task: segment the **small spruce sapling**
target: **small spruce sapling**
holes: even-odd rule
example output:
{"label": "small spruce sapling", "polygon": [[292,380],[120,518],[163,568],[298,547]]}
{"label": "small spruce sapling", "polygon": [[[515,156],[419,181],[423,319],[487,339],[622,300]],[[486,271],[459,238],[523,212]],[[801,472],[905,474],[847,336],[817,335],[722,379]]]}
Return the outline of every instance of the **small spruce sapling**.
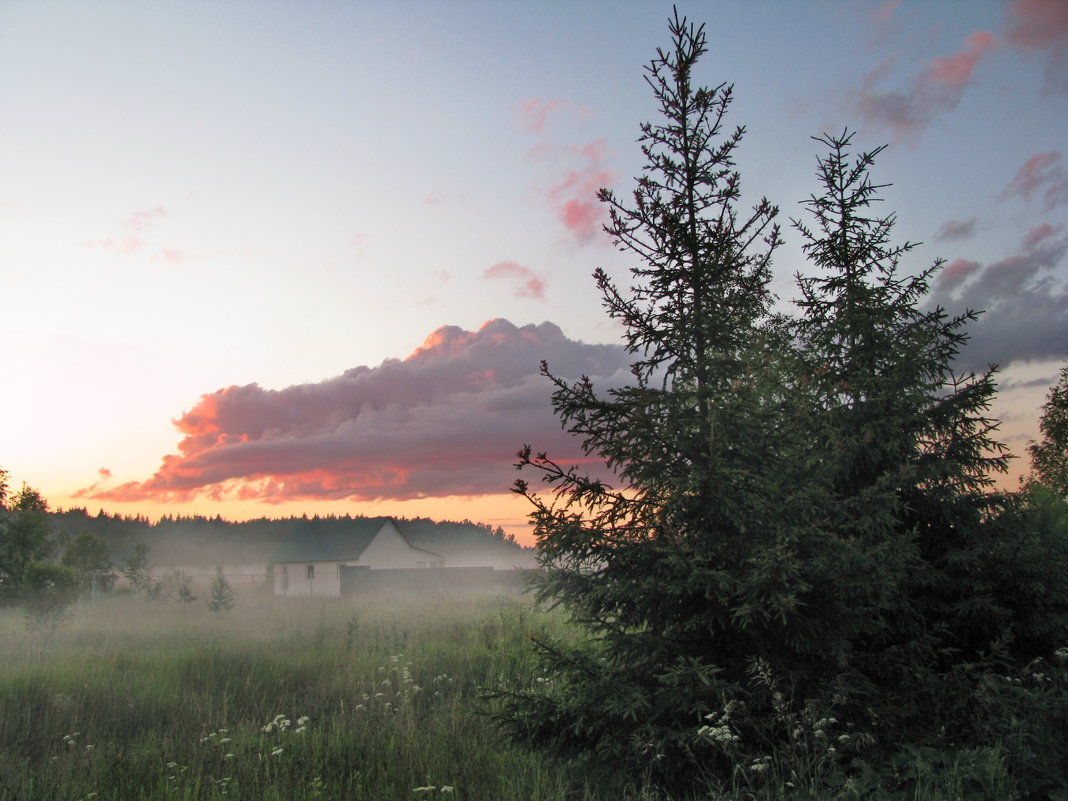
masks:
{"label": "small spruce sapling", "polygon": [[184,603],[189,604],[193,603],[198,599],[192,588],[192,580],[190,576],[180,569],[177,568],[172,571],[171,582],[173,584],[178,600]]}
{"label": "small spruce sapling", "polygon": [[150,547],[145,542],[139,542],[134,545],[132,553],[123,559],[120,565],[120,572],[135,590],[148,594],[152,589],[154,578],[152,571],[153,566],[149,558]]}
{"label": "small spruce sapling", "polygon": [[208,609],[215,613],[229,611],[235,604],[234,594],[231,586],[222,571],[221,567],[217,565],[215,574],[210,585],[210,595],[206,602]]}

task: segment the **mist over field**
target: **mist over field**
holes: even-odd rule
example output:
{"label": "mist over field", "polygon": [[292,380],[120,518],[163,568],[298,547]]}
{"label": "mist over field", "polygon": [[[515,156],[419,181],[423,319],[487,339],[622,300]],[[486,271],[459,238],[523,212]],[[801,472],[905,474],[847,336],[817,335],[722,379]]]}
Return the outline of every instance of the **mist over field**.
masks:
{"label": "mist over field", "polygon": [[411,798],[420,786],[444,797],[563,799],[568,785],[566,772],[523,750],[502,743],[480,697],[487,685],[528,686],[537,681],[526,638],[533,632],[563,631],[561,619],[533,611],[526,595],[367,599],[358,602],[276,597],[235,587],[234,608],[215,615],[202,604],[155,603],[124,593],[77,605],[61,629],[29,633],[19,610],[0,609],[0,778],[0,799],[28,799],[280,798]]}
{"label": "mist over field", "polygon": [[[91,515],[82,508],[51,514],[56,536],[71,536],[86,532],[98,537],[107,545],[116,571],[138,542],[148,545],[151,563],[161,571],[179,568],[199,579],[209,578],[217,565],[225,567],[227,573],[245,577],[250,581],[264,576],[274,551],[306,518],[285,518],[233,522],[217,518],[195,517],[166,517],[154,523],[142,518],[129,518],[104,514]],[[459,567],[489,566],[497,570],[528,569],[536,567],[532,549],[521,547],[501,529],[468,521],[442,522],[421,518],[398,520],[404,535],[412,545],[441,555],[448,566]]]}

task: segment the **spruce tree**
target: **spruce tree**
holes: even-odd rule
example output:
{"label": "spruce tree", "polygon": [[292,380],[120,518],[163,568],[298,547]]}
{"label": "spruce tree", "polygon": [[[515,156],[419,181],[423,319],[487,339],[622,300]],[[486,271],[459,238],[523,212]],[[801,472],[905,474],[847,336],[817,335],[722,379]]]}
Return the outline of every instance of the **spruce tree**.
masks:
{"label": "spruce tree", "polygon": [[612,480],[558,464],[527,447],[519,453],[519,466],[536,469],[550,488],[546,496],[521,479],[515,489],[530,498],[544,576],[539,597],[564,603],[597,640],[593,651],[543,643],[543,654],[560,694],[509,696],[504,716],[522,736],[566,754],[582,753],[621,777],[647,772],[651,780],[684,784],[703,770],[730,770],[709,736],[709,723],[750,666],[748,656],[761,649],[733,638],[749,619],[779,619],[791,605],[787,561],[768,549],[763,524],[780,443],[768,432],[781,427],[782,393],[773,355],[789,344],[771,313],[770,262],[779,241],[775,207],[763,199],[743,213],[735,157],[745,129],[725,127],[733,89],[695,87],[692,69],[707,47],[704,29],[676,16],[671,22],[672,48],[658,51],[645,76],[660,106],[662,120],[642,125],[641,147],[647,163],[629,200],[601,191],[612,217],[607,229],[622,250],[636,257],[631,289],[620,290],[604,271],[594,273],[609,315],[623,323],[635,385],[598,394],[588,379],[571,384],[542,369],[555,385],[553,404],[567,429],[583,439],[585,453],[603,460]]}
{"label": "spruce tree", "polygon": [[210,583],[209,597],[206,601],[207,608],[215,614],[231,610],[235,604],[234,594],[230,584],[223,573],[221,567],[217,565],[215,574]]}
{"label": "spruce tree", "polygon": [[1060,372],[1059,381],[1051,387],[1043,405],[1039,425],[1042,436],[1041,441],[1029,443],[1028,449],[1032,462],[1034,478],[1054,491],[1062,498],[1068,499],[1068,364]]}

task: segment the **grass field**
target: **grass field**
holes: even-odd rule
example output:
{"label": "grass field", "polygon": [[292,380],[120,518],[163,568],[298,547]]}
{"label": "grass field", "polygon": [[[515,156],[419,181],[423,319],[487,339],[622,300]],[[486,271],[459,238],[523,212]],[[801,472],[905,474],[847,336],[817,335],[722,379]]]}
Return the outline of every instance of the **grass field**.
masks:
{"label": "grass field", "polygon": [[[368,600],[275,598],[248,590],[229,613],[211,614],[203,604],[151,603],[129,594],[75,607],[71,620],[52,633],[29,632],[23,612],[0,609],[0,801],[91,799],[278,799],[517,801],[623,801],[658,797],[637,787],[626,798],[586,785],[579,769],[562,766],[504,740],[484,712],[483,687],[530,687],[540,682],[529,636],[579,637],[559,614],[535,610],[528,596]],[[917,766],[919,779],[907,793],[856,794],[843,789],[832,797],[933,801],[1011,797],[997,764],[974,771]],[[832,801],[782,781],[751,796],[742,786],[722,799]],[[966,781],[982,790],[964,793]]]}
{"label": "grass field", "polygon": [[480,687],[536,682],[529,632],[567,633],[560,617],[533,611],[527,597],[369,601],[276,598],[249,593],[229,613],[214,615],[201,604],[149,604],[137,597],[116,597],[77,607],[70,622],[52,634],[30,633],[17,609],[0,612],[0,799],[313,799],[557,799],[578,797],[561,768],[503,741],[480,709]]}

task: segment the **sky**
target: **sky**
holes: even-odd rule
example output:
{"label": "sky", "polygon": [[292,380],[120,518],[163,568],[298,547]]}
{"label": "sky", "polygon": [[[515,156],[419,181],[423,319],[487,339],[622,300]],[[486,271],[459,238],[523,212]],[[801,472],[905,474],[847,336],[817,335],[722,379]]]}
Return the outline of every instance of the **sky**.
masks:
{"label": "sky", "polygon": [[[642,169],[638,125],[657,116],[643,68],[668,41],[669,2],[375,2],[0,0],[0,466],[42,492],[53,507],[126,514],[220,514],[231,519],[308,514],[381,514],[490,522],[530,542],[526,501],[510,493],[515,450],[526,443],[571,462],[581,453],[553,416],[540,360],[565,379],[589,374],[600,387],[623,381],[628,369],[618,327],[604,314],[591,274],[599,266],[625,285],[633,260],[612,248],[594,192],[602,185],[626,196]],[[766,197],[781,208],[782,221],[803,216],[821,148],[811,137],[851,129],[861,151],[886,145],[873,170],[899,241],[921,242],[903,266],[915,272],[945,258],[928,303],[984,311],[960,360],[961,370],[999,364],[1001,438],[1017,456],[1009,482],[1027,470],[1026,444],[1037,435],[1038,410],[1068,350],[1068,0],[798,0],[788,3],[694,0],[678,10],[706,28],[709,48],[695,75],[703,85],[734,84],[729,123],[747,128],[737,159],[747,205]],[[772,288],[788,311],[804,264],[797,234],[786,224]]]}

